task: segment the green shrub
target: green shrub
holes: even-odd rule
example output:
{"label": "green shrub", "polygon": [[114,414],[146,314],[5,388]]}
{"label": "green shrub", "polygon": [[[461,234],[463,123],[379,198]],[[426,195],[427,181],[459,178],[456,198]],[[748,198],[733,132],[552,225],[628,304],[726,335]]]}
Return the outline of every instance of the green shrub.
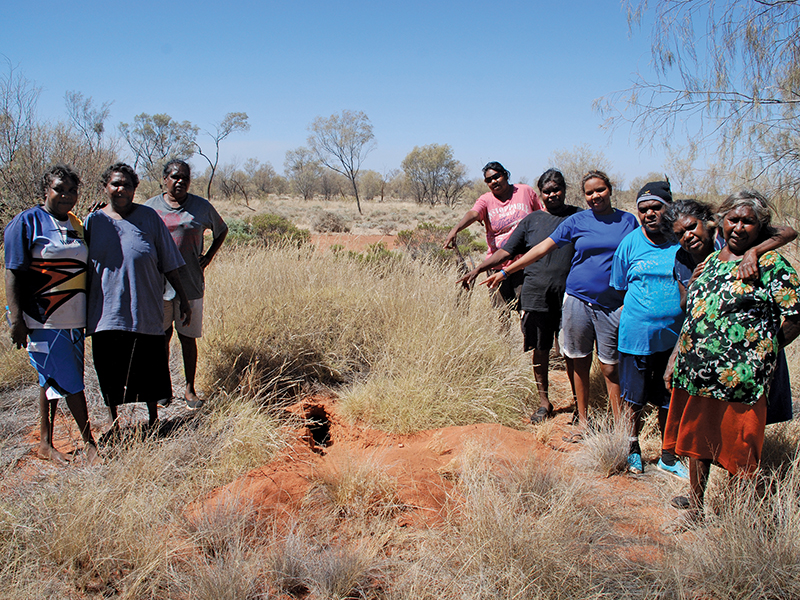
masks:
{"label": "green shrub", "polygon": [[254,216],[249,219],[250,231],[256,240],[264,245],[288,244],[295,245],[299,247],[308,242],[310,237],[310,231],[298,228],[286,218],[274,214],[266,213],[260,215]]}
{"label": "green shrub", "polygon": [[[398,242],[412,259],[430,260],[442,263],[449,263],[454,260],[453,251],[443,249],[444,243],[451,228],[447,226],[424,222],[418,225],[415,229],[399,231],[397,235]],[[469,230],[465,229],[459,232],[456,238],[456,242],[459,252],[463,257],[475,253],[484,253],[487,249],[486,243],[480,240]]]}
{"label": "green shrub", "polygon": [[240,219],[232,219],[227,221],[228,229],[228,233],[226,239],[226,244],[250,244],[255,238],[250,225],[246,220]]}

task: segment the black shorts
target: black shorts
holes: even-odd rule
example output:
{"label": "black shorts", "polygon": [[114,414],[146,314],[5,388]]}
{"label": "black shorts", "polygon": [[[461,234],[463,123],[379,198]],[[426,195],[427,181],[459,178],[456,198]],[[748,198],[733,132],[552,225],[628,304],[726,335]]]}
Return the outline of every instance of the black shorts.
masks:
{"label": "black shorts", "polygon": [[560,325],[560,312],[542,312],[524,311],[521,320],[521,328],[523,336],[524,346],[524,351],[535,350],[549,353],[553,346],[553,342]]}
{"label": "black shorts", "polygon": [[172,397],[172,391],[165,337],[164,335],[147,335],[124,331],[104,331],[91,334],[93,359],[104,402],[108,406],[116,406],[124,403],[139,402],[156,402],[162,399]]}
{"label": "black shorts", "polygon": [[[519,299],[524,278],[524,272],[522,270],[511,274],[507,279],[502,281],[498,288],[492,291],[492,306],[497,309],[518,310],[519,304]],[[490,272],[492,273],[499,272],[499,270]]]}

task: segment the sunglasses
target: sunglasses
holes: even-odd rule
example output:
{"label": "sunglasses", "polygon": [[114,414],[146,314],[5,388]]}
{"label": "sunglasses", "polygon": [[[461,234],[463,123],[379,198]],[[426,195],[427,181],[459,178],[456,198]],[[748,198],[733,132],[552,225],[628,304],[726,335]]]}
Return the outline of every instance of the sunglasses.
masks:
{"label": "sunglasses", "polygon": [[489,183],[496,180],[500,179],[504,177],[504,173],[496,173],[492,176],[486,177],[483,181],[488,184]]}

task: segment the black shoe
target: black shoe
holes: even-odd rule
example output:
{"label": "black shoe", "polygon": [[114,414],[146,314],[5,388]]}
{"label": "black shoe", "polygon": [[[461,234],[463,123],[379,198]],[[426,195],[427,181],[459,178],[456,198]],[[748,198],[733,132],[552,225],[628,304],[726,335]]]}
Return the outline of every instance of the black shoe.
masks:
{"label": "black shoe", "polygon": [[157,406],[162,408],[166,408],[170,406],[172,402],[172,397],[167,397],[169,398],[164,398],[157,401]]}
{"label": "black shoe", "polygon": [[535,413],[531,416],[530,420],[532,424],[540,424],[551,416],[551,412],[543,407],[539,407]]}
{"label": "black shoe", "polygon": [[204,405],[204,401],[202,399],[198,398],[197,400],[187,400],[186,403],[188,409],[191,410],[197,410],[203,406]]}

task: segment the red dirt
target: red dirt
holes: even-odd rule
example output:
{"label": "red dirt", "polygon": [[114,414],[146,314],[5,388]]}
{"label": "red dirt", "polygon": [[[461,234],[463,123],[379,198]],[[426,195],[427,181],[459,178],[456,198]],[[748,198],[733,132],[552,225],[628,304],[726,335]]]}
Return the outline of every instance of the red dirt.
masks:
{"label": "red dirt", "polygon": [[[489,459],[499,469],[532,460],[541,463],[549,463],[567,475],[576,473],[571,457],[580,445],[562,442],[562,435],[569,432],[570,411],[554,415],[555,429],[548,444],[539,443],[531,428],[517,430],[494,424],[480,424],[425,431],[410,435],[391,434],[358,424],[351,425],[338,415],[336,398],[328,396],[311,396],[287,409],[302,419],[312,418],[329,426],[327,445],[318,443],[308,426],[290,432],[293,442],[272,462],[254,470],[225,486],[216,489],[187,508],[187,517],[232,502],[254,507],[262,515],[286,524],[296,522],[301,508],[308,519],[308,507],[302,504],[320,473],[335,471],[349,460],[353,465],[369,459],[382,466],[396,482],[399,502],[404,506],[395,518],[398,526],[427,528],[441,523],[447,503],[459,498],[454,486],[465,449],[476,440],[489,453]],[[610,519],[614,528],[598,543],[609,552],[639,561],[657,558],[672,539],[660,533],[660,527],[677,515],[668,505],[669,498],[682,487],[649,464],[644,476],[603,476],[582,472],[577,475],[585,488],[584,503]],[[4,492],[23,481],[34,479],[44,473],[56,474],[60,467],[37,458],[38,433],[38,428],[25,436],[31,450],[0,483],[0,491]],[[56,447],[64,451],[74,448],[78,438],[70,416],[60,413],[56,419]],[[550,377],[565,378],[565,373],[554,371]]]}
{"label": "red dirt", "polygon": [[[213,492],[191,508],[189,512],[212,510],[220,503],[241,502],[257,507],[262,516],[271,517],[288,524],[296,520],[305,498],[319,474],[336,470],[343,464],[370,460],[380,464],[397,483],[399,501],[405,507],[396,518],[397,525],[425,528],[441,524],[447,503],[458,497],[453,488],[465,449],[475,440],[488,450],[489,460],[499,468],[522,464],[530,460],[555,464],[566,473],[574,473],[571,456],[580,446],[561,441],[562,435],[569,431],[570,413],[562,413],[555,416],[558,426],[549,445],[538,443],[532,431],[513,429],[494,424],[484,424],[445,428],[408,435],[392,434],[346,423],[337,413],[335,397],[312,396],[294,404],[289,410],[301,418],[312,416],[316,421],[327,420],[330,440],[326,446],[319,446],[306,426],[295,432],[294,442],[272,462]],[[624,554],[633,560],[655,559],[670,542],[659,530],[660,526],[677,515],[668,505],[669,496],[652,480],[667,477],[649,466],[646,475],[640,477],[618,476],[608,478],[581,472],[580,477],[586,487],[585,503],[610,518],[615,527],[601,543],[611,552]]]}
{"label": "red dirt", "polygon": [[340,233],[332,234],[312,234],[310,238],[311,244],[315,246],[321,251],[325,251],[334,245],[338,245],[342,246],[344,250],[361,251],[365,250],[367,246],[381,242],[384,243],[389,250],[396,250],[398,247],[396,236],[392,235],[359,235]]}

